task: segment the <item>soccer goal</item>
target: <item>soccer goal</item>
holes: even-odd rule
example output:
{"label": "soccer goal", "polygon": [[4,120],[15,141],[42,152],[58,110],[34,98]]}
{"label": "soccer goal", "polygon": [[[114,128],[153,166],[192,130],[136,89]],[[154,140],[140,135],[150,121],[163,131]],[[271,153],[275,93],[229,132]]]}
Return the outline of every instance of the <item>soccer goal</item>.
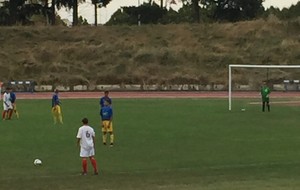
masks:
{"label": "soccer goal", "polygon": [[228,108],[230,112],[232,108],[232,70],[235,69],[241,69],[254,68],[263,69],[261,68],[270,69],[299,69],[300,67],[300,65],[244,65],[233,64],[229,65],[229,70],[228,87]]}

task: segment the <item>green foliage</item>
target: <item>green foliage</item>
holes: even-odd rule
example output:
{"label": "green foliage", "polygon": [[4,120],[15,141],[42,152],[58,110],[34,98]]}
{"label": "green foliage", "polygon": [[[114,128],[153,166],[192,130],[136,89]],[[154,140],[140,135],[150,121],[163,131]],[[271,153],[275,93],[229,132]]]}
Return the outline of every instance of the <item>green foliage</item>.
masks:
{"label": "green foliage", "polygon": [[78,24],[81,25],[89,25],[89,23],[88,23],[86,18],[83,18],[81,15],[78,19]]}
{"label": "green foliage", "polygon": [[112,1],[110,0],[92,0],[94,1],[98,1],[99,5],[99,7],[105,7]]}
{"label": "green foliage", "polygon": [[200,3],[205,7],[203,8],[208,9],[211,11],[210,15],[212,15],[215,20],[219,20],[234,21],[246,20],[255,18],[264,10],[262,4],[263,0],[204,0]]}
{"label": "green foliage", "polygon": [[124,7],[118,10],[117,11],[116,13],[112,15],[111,19],[108,21],[107,25],[121,24],[136,25],[140,20],[141,24],[155,24],[160,23],[160,20],[167,14],[167,10],[166,9],[162,9],[156,4],[145,3],[138,7],[133,6],[129,7]]}
{"label": "green foliage", "polygon": [[43,7],[39,4],[32,3],[30,4],[25,4],[25,0],[12,0],[7,2],[3,2],[2,6],[0,8],[0,25],[14,25],[18,23],[20,23],[23,25],[31,25],[32,23],[31,24],[30,18],[34,15],[42,15],[43,13]]}
{"label": "green foliage", "polygon": [[11,24],[9,22],[10,15],[9,14],[8,2],[3,2],[3,6],[0,7],[0,25],[7,25]]}
{"label": "green foliage", "polygon": [[[300,13],[300,2],[288,8],[280,9],[272,7],[266,10],[265,11],[262,5],[263,0],[183,0],[183,6],[177,11],[170,9],[163,8],[151,1],[149,3],[145,3],[138,7],[123,7],[116,11],[106,25],[113,25],[122,24],[135,25],[139,23],[144,24],[159,24],[184,23],[222,21],[228,21],[232,22],[245,20],[249,20],[261,17],[266,18],[272,14],[281,19],[290,19],[299,17]],[[0,9],[0,25],[14,25],[19,22],[23,25],[30,25],[35,23],[30,19],[34,15],[42,15],[44,18],[47,23],[55,24],[55,7],[59,8],[66,7],[70,9],[77,9],[79,3],[85,2],[85,0],[51,0],[51,7],[32,2],[28,4],[25,4],[25,0],[13,0],[2,2]],[[97,4],[98,7],[106,7],[112,0],[92,0],[92,4]],[[73,11],[73,23],[77,23],[77,11]],[[41,0],[43,2],[48,2],[49,1]]]}
{"label": "green foliage", "polygon": [[295,5],[293,5],[289,8],[284,8],[281,10],[272,6],[264,12],[263,16],[266,17],[268,17],[270,15],[274,15],[278,18],[284,20],[286,20],[296,18],[300,16],[300,1]]}

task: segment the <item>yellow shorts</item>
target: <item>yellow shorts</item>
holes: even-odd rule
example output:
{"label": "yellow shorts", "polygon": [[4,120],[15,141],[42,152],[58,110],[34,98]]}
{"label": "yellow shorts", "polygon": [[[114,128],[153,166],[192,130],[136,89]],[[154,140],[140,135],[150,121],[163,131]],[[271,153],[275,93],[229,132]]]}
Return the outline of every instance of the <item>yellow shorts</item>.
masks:
{"label": "yellow shorts", "polygon": [[61,114],[61,107],[58,105],[55,106],[51,108],[53,109],[51,110],[52,112],[52,114],[57,115]]}
{"label": "yellow shorts", "polygon": [[102,121],[102,132],[113,132],[113,126],[112,121],[111,121],[106,120]]}

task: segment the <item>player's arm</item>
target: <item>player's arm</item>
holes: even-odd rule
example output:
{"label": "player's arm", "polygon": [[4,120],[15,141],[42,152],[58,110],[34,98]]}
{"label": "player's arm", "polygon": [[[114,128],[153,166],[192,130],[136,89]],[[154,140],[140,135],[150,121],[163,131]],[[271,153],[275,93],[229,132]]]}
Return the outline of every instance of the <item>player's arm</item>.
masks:
{"label": "player's arm", "polygon": [[94,146],[94,148],[96,144],[95,141],[95,136],[92,136]]}
{"label": "player's arm", "polygon": [[109,126],[112,121],[113,117],[113,113],[112,109],[110,109],[110,113]]}
{"label": "player's arm", "polygon": [[102,114],[103,108],[100,108],[100,113],[101,119],[103,116],[103,112]]}
{"label": "player's arm", "polygon": [[80,142],[81,138],[77,138],[77,147],[80,147]]}
{"label": "player's arm", "polygon": [[77,138],[77,144],[76,142],[78,148],[79,146],[80,148],[80,143],[82,134],[81,127],[78,131],[76,138]]}
{"label": "player's arm", "polygon": [[103,96],[100,100],[99,105],[100,103],[100,108],[104,107],[104,99]]}
{"label": "player's arm", "polygon": [[4,99],[4,104],[7,106],[9,106],[8,102],[8,98],[6,96]]}

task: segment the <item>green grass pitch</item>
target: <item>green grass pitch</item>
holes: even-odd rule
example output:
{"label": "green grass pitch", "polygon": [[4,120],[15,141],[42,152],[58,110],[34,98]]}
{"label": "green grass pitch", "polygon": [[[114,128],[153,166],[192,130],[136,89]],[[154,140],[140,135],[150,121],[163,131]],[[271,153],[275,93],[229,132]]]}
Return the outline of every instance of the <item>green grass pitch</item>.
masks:
{"label": "green grass pitch", "polygon": [[[136,189],[205,190],[229,190],[240,189],[271,190],[300,189],[300,132],[299,117],[300,107],[274,104],[270,113],[261,113],[259,105],[252,105],[248,104],[250,100],[233,100],[233,111],[228,112],[228,104],[226,99],[114,99],[114,118],[115,146],[111,148],[102,145],[99,118],[99,108],[97,99],[82,99],[80,100],[63,100],[64,125],[53,125],[50,109],[50,100],[18,100],[18,107],[20,114],[20,120],[14,119],[10,121],[1,121],[0,126],[0,189],[56,189],[98,189],[127,190]],[[80,176],[81,163],[75,137],[83,117],[88,117],[96,132],[97,143],[96,148],[96,157],[100,171],[100,176],[92,176],[90,162],[89,166],[90,176]],[[34,166],[32,161],[36,158],[43,160],[43,165],[39,167]],[[243,113],[240,108],[247,108]]]}

